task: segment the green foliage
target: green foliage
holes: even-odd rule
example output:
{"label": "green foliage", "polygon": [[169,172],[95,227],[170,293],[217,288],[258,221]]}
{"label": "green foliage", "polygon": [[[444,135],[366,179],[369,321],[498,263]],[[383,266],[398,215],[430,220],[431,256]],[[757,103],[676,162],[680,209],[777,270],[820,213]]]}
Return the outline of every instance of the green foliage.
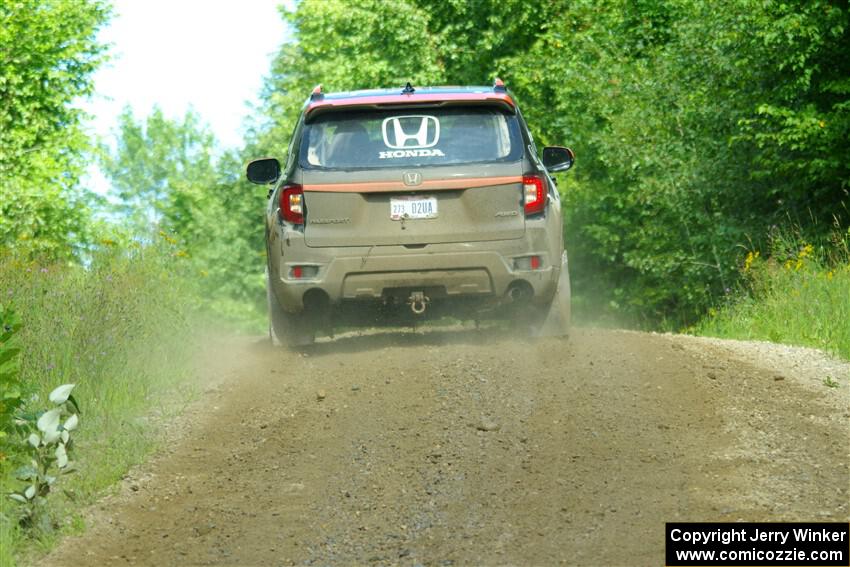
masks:
{"label": "green foliage", "polygon": [[255,126],[254,139],[249,142],[248,149],[261,153],[266,151],[279,155],[284,152],[304,100],[318,83],[330,92],[395,85],[402,86],[408,81],[418,84],[439,84],[445,80],[438,58],[437,36],[429,32],[427,14],[408,1],[386,2],[382,0],[363,0],[356,2],[341,0],[300,2],[293,13],[282,8],[282,15],[292,28],[294,40],[283,44],[273,62],[270,76],[266,79],[262,120]]}
{"label": "green foliage", "polygon": [[118,210],[137,234],[149,234],[172,245],[197,279],[200,293],[212,311],[252,326],[259,311],[258,305],[263,295],[262,269],[264,256],[261,231],[265,192],[241,179],[242,166],[238,157],[229,153],[214,159],[215,139],[193,111],[188,112],[182,120],[171,120],[156,107],[148,118],[137,120],[127,108],[120,117],[115,149],[104,146],[101,153],[103,168],[120,199]]}
{"label": "green foliage", "polygon": [[13,415],[22,403],[23,385],[20,375],[20,344],[16,337],[21,327],[20,319],[11,307],[5,307],[0,303],[0,464],[5,460],[11,451],[8,445],[13,428]]}
{"label": "green foliage", "polygon": [[78,181],[84,165],[82,156],[89,145],[80,127],[81,111],[72,106],[74,99],[92,92],[91,74],[103,60],[104,47],[96,41],[96,31],[109,17],[109,5],[99,0],[10,0],[0,4],[0,245],[58,257],[72,255],[74,246],[88,239],[89,212],[86,193],[79,188]]}
{"label": "green foliage", "polygon": [[752,144],[759,150],[754,157],[754,176],[777,183],[784,197],[791,199],[791,206],[827,209],[848,196],[850,185],[850,46],[850,11],[847,6],[828,2],[767,5],[764,16],[771,19],[766,25],[759,26],[749,41],[757,52],[776,68],[765,73],[770,82],[770,90],[760,93],[754,115],[741,120],[742,131],[735,141]]}
{"label": "green foliage", "polygon": [[29,176],[30,170],[27,154],[61,149],[69,130],[79,122],[81,112],[70,105],[74,98],[91,92],[90,76],[102,60],[103,46],[96,42],[95,33],[109,15],[106,3],[78,0],[46,1],[40,0],[11,0],[0,5],[0,54],[0,171],[0,175],[15,172]]}
{"label": "green foliage", "polygon": [[73,170],[68,169],[68,175],[73,181],[62,176],[62,170],[70,165],[60,163],[50,155],[31,167],[31,178],[16,177],[0,180],[0,247],[26,252],[34,256],[48,256],[58,259],[68,259],[78,256],[82,249],[94,238],[92,222],[93,211],[92,196],[75,184],[81,170],[75,164]]}
{"label": "green foliage", "polygon": [[819,245],[809,244],[798,235],[774,233],[768,258],[763,258],[759,251],[751,251],[746,257],[741,267],[742,287],[721,309],[714,310],[691,331],[698,334],[739,339],[758,339],[818,348],[850,360],[850,327],[847,323],[850,318],[850,231],[843,234],[833,234],[832,238]]}
{"label": "green foliage", "polygon": [[[847,207],[847,93],[837,86],[837,76],[846,77],[850,51],[846,23],[848,9],[818,3],[806,5],[747,2],[608,2],[571,1],[551,19],[530,49],[498,62],[498,72],[507,79],[522,102],[530,123],[544,143],[566,143],[575,147],[579,164],[563,183],[569,248],[576,292],[582,302],[596,295],[596,306],[633,315],[648,326],[679,326],[696,320],[734,284],[742,243],[761,241],[771,225],[795,221],[814,237],[832,225],[833,214],[844,227],[850,222]],[[832,109],[830,122],[805,118],[810,100]],[[777,126],[775,109],[796,107],[783,127]],[[824,132],[832,122],[836,135]]]}
{"label": "green foliage", "polygon": [[[490,84],[496,74],[499,60],[519,55],[534,45],[549,20],[557,17],[559,8],[556,2],[531,2],[524,0],[479,0],[472,2],[465,0],[414,0],[412,4],[417,7],[422,18],[427,20],[429,34],[437,39],[432,43],[444,76],[449,83],[467,85]],[[392,86],[389,82],[381,86]]]}
{"label": "green foliage", "polygon": [[[146,245],[133,238],[116,234],[103,236],[87,267],[0,253],[0,295],[5,302],[13,303],[23,324],[16,336],[24,403],[18,412],[33,414],[42,408],[38,403],[60,384],[75,383],[78,400],[85,411],[85,426],[75,438],[77,474],[62,480],[62,490],[51,495],[45,512],[65,530],[80,506],[90,503],[154,448],[157,419],[172,413],[194,393],[188,380],[191,358],[203,336],[197,330],[195,315],[198,293],[188,260],[176,254],[181,249],[162,238]],[[1,496],[8,503],[0,507],[0,533],[11,538],[0,547],[0,565],[8,563],[25,533],[17,527],[18,515],[5,495]],[[6,459],[0,462],[0,495],[18,489],[13,473],[32,460],[24,445],[5,444]]]}
{"label": "green foliage", "polygon": [[212,156],[214,143],[213,135],[202,125],[196,113],[189,111],[181,122],[167,119],[157,106],[143,123],[138,123],[129,108],[125,108],[118,119],[119,132],[116,151],[111,153],[107,147],[102,148],[102,168],[111,181],[115,193],[119,200],[117,207],[141,234],[150,229],[151,225],[157,225],[166,230],[185,234],[192,230],[194,239],[203,227],[202,210],[205,194],[216,182]]}
{"label": "green foliage", "polygon": [[56,407],[36,413],[21,413],[16,416],[16,428],[21,436],[21,443],[25,449],[30,462],[16,470],[14,475],[17,480],[25,483],[24,487],[10,493],[9,497],[22,506],[22,512],[20,522],[23,527],[47,532],[52,531],[53,527],[46,511],[47,499],[60,476],[75,472],[70,459],[75,445],[71,436],[79,425],[79,409],[75,400],[70,394],[75,384],[64,384],[53,390],[49,396],[49,400]]}

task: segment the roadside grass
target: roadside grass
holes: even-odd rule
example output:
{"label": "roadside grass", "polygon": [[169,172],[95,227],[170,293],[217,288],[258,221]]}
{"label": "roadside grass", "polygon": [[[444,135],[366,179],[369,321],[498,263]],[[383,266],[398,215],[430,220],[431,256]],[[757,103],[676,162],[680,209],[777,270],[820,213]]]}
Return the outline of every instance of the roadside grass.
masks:
{"label": "roadside grass", "polygon": [[743,285],[730,302],[718,309],[710,311],[708,316],[689,331],[695,334],[737,339],[755,339],[788,344],[814,347],[850,361],[850,230],[842,234],[834,234],[830,240],[821,244],[811,244],[794,235],[785,234],[774,236],[767,259],[757,251],[749,252],[742,267]]}
{"label": "roadside grass", "polygon": [[155,447],[157,419],[180,409],[195,393],[188,379],[193,337],[193,321],[198,305],[191,280],[181,272],[182,261],[169,243],[114,245],[108,244],[92,256],[86,266],[42,263],[13,256],[0,257],[0,304],[12,306],[21,318],[21,374],[25,387],[25,406],[32,411],[46,408],[47,394],[60,383],[77,383],[74,393],[81,407],[80,427],[76,440],[76,465],[79,473],[63,478],[58,491],[48,499],[48,511],[56,529],[45,531],[22,530],[17,524],[17,507],[5,494],[20,485],[11,475],[25,456],[8,443],[0,461],[0,566],[11,565],[19,558],[50,549],[60,534],[82,531],[84,522],[79,512],[123,476],[130,467],[142,461]]}

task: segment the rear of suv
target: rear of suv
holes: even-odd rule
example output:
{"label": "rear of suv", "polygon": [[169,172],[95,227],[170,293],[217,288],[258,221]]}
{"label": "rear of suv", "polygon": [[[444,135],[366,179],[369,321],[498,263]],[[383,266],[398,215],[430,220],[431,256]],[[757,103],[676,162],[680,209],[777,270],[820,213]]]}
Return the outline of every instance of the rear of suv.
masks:
{"label": "rear of suv", "polygon": [[311,343],[318,332],[331,334],[337,326],[409,324],[428,317],[449,315],[461,319],[513,318],[536,334],[565,335],[569,330],[570,294],[567,258],[564,249],[560,198],[550,173],[569,169],[575,160],[571,149],[549,146],[539,153],[512,95],[497,78],[493,87],[440,87],[325,93],[318,86],[306,101],[291,140],[285,164],[271,157],[251,161],[246,169],[249,181],[270,186],[266,215],[267,285],[270,336],[274,342],[297,346]]}

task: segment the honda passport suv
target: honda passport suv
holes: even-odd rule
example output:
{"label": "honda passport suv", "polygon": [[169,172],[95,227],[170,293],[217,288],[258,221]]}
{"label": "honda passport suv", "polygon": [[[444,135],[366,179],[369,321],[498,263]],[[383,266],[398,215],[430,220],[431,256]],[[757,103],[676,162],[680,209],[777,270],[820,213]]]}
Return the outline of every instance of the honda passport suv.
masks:
{"label": "honda passport suv", "polygon": [[448,315],[462,319],[513,318],[536,334],[563,335],[569,331],[570,293],[567,259],[564,249],[560,198],[550,174],[572,167],[574,152],[562,147],[537,148],[514,98],[497,78],[493,87],[435,87],[324,93],[319,85],[306,101],[291,140],[285,164],[273,158],[253,159],[246,168],[249,181],[270,186],[265,226],[267,253],[267,290],[271,340],[293,346],[310,344],[318,332],[332,334],[334,326],[412,324],[423,318]]}

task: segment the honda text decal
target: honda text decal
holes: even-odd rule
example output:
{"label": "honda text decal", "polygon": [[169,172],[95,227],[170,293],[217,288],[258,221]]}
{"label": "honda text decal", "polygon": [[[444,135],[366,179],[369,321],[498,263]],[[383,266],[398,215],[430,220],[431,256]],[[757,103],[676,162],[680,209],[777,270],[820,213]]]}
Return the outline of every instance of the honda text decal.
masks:
{"label": "honda text decal", "polygon": [[411,157],[446,157],[440,149],[434,148],[439,141],[440,135],[440,122],[435,116],[427,115],[408,115],[386,118],[382,124],[382,133],[385,146],[391,150],[379,152],[380,159]]}

